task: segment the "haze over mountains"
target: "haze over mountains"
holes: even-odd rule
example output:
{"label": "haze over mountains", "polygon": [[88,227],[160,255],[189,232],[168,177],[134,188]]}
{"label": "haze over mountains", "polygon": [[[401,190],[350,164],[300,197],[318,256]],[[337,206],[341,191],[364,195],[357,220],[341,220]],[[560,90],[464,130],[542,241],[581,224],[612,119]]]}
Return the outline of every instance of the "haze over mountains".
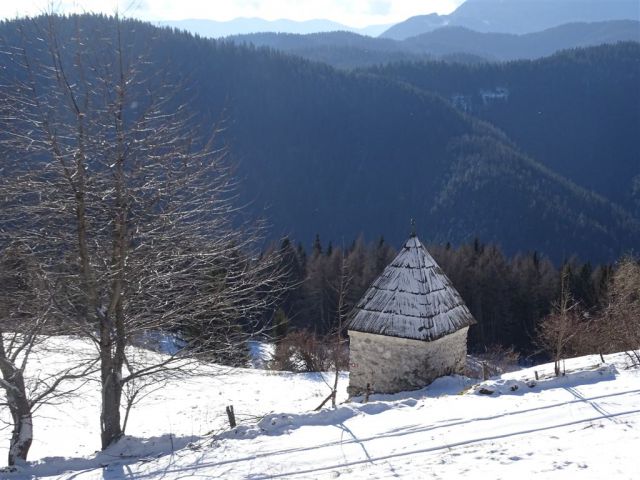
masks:
{"label": "haze over mountains", "polygon": [[239,18],[228,21],[218,21],[206,19],[188,19],[156,22],[160,25],[183,29],[202,36],[214,38],[263,32],[305,34],[324,32],[346,31],[368,36],[402,40],[445,27],[461,27],[478,32],[491,33],[507,33],[520,35],[537,32],[569,23],[588,23],[615,20],[633,20],[640,21],[640,7],[636,0],[467,0],[449,15],[439,15],[434,13],[414,16],[394,25],[372,25],[362,28],[356,28],[325,19],[318,19],[303,21],[284,19],[270,21],[258,18]]}
{"label": "haze over mountains", "polygon": [[239,18],[229,21],[219,21],[204,19],[191,19],[156,22],[161,26],[167,26],[184,30],[206,37],[215,38],[259,32],[283,32],[297,34],[307,34],[319,32],[347,31],[375,37],[387,30],[392,25],[373,25],[362,28],[355,28],[332,21],[323,19],[299,21],[284,19],[270,21],[259,18]]}

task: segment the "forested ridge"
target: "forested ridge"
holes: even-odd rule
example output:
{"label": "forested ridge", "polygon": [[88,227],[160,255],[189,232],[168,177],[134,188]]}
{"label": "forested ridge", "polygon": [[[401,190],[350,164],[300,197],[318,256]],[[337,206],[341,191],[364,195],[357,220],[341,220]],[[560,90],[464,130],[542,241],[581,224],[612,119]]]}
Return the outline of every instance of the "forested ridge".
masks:
{"label": "forested ridge", "polygon": [[[538,250],[558,262],[574,254],[595,261],[611,261],[640,243],[640,225],[636,218],[621,208],[538,163],[539,158],[524,155],[517,144],[494,127],[452,107],[448,99],[389,77],[384,71],[348,73],[277,52],[204,39],[131,20],[122,21],[122,42],[149,57],[152,64],[164,66],[165,77],[151,80],[176,85],[174,103],[188,105],[196,128],[204,132],[223,119],[225,140],[236,163],[242,198],[248,205],[248,213],[265,217],[271,224],[272,239],[287,233],[309,245],[316,233],[335,242],[363,235],[370,240],[383,234],[394,247],[402,243],[410,217],[424,228],[426,241],[457,244],[477,238],[498,244],[508,253]],[[98,32],[108,31],[111,19],[99,16],[83,16],[60,19],[61,35],[72,36],[75,28]],[[16,27],[22,24],[27,35],[35,33],[27,21],[2,22],[1,33],[9,44],[19,44],[21,37]],[[611,47],[622,60],[634,52],[630,46]],[[560,70],[564,64],[561,56],[555,60]]]}
{"label": "forested ridge", "polygon": [[420,61],[439,60],[472,64],[519,59],[533,59],[553,54],[559,50],[625,41],[640,41],[640,22],[632,20],[615,20],[590,23],[570,23],[538,32],[521,35],[502,33],[483,33],[462,27],[448,26],[400,40],[389,38],[374,38],[342,31],[307,34],[273,33],[269,32],[229,36],[226,40],[241,44],[250,44],[259,47],[268,47],[282,52],[325,63],[341,68],[355,68],[407,61]]}
{"label": "forested ridge", "polygon": [[568,50],[544,59],[469,66],[439,62],[425,63],[399,63],[374,68],[370,71],[447,97],[460,109],[489,122],[501,129],[523,150],[534,158],[577,184],[597,192],[637,215],[640,211],[640,97],[640,42],[627,42],[584,49]]}

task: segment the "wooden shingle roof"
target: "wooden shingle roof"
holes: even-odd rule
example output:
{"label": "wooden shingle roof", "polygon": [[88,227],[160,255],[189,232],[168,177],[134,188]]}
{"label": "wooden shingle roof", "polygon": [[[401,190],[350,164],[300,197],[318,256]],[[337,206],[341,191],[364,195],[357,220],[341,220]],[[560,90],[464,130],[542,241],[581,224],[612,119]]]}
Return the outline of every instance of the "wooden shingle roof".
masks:
{"label": "wooden shingle roof", "polygon": [[356,307],[354,316],[349,323],[348,330],[427,341],[432,341],[476,323],[473,317],[460,296],[449,280],[416,236],[411,236],[398,255],[368,289]]}

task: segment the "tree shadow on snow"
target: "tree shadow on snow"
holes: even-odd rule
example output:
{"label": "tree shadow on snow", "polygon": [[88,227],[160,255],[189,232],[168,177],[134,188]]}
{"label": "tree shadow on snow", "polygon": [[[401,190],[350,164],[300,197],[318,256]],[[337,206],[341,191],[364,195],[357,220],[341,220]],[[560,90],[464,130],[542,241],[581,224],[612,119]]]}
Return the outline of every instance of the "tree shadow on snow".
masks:
{"label": "tree shadow on snow", "polygon": [[194,436],[175,436],[171,433],[157,437],[143,438],[126,436],[104,451],[98,452],[95,456],[87,458],[46,457],[34,462],[29,462],[17,472],[8,477],[12,480],[30,480],[48,476],[58,476],[62,479],[73,480],[84,473],[101,468],[103,469],[103,479],[115,480],[136,478],[128,465],[147,462],[170,454],[193,445],[201,438]]}
{"label": "tree shadow on snow", "polygon": [[[216,461],[209,461],[205,455],[201,460],[191,465],[173,469],[169,466],[150,474],[160,473],[167,474],[179,472],[185,477],[190,472],[205,468],[218,467],[227,467],[226,473],[233,472],[236,465],[249,461],[254,462],[261,458],[282,456],[282,461],[284,465],[288,455],[305,451],[316,452],[320,449],[336,446],[344,446],[351,443],[356,443],[362,448],[363,454],[361,458],[343,462],[333,462],[307,469],[265,473],[255,473],[251,475],[252,480],[304,475],[313,476],[330,471],[395,459],[444,451],[449,451],[453,448],[479,443],[497,441],[507,438],[529,435],[538,432],[543,432],[605,420],[617,422],[630,415],[637,415],[640,411],[637,409],[611,413],[597,409],[597,415],[540,425],[532,428],[518,428],[518,421],[513,422],[514,429],[505,433],[495,433],[487,432],[487,435],[479,435],[449,443],[445,442],[412,450],[406,450],[372,457],[366,449],[366,442],[413,434],[502,417],[559,407],[578,402],[593,402],[594,400],[624,395],[637,394],[640,390],[630,390],[587,398],[581,396],[568,401],[540,407],[506,412],[500,414],[457,421],[439,423],[431,425],[415,425],[402,430],[396,430],[392,433],[380,434],[369,437],[358,437],[341,422],[333,426],[348,434],[352,438],[297,448],[282,449],[259,453]],[[223,473],[219,478],[225,478]]]}

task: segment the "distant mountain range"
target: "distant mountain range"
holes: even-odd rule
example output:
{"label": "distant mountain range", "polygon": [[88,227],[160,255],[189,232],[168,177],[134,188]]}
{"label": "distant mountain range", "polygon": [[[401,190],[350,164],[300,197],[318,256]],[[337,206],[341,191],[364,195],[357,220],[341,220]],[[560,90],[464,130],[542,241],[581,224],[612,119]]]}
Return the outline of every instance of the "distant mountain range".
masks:
{"label": "distant mountain range", "polygon": [[444,27],[462,27],[479,32],[523,34],[544,30],[567,23],[584,22],[594,22],[625,19],[640,20],[640,6],[637,0],[468,0],[449,15],[439,15],[435,14],[415,16],[393,26],[383,33],[380,37],[402,40],[429,32]]}
{"label": "distant mountain range", "polygon": [[539,32],[521,35],[498,33],[480,33],[461,27],[446,27],[400,41],[387,38],[371,38],[347,32],[333,32],[302,35],[266,33],[232,36],[227,39],[236,43],[267,47],[303,57],[311,60],[324,62],[340,68],[353,68],[402,61],[421,61],[437,59],[450,59],[465,63],[478,63],[484,60],[502,61],[520,59],[534,59],[550,55],[560,50],[626,41],[640,42],[640,22],[631,20],[621,20],[590,23],[577,23],[564,25]]}
{"label": "distant mountain range", "polygon": [[[439,63],[408,65],[417,71],[403,70],[402,65],[364,71],[346,72],[274,51],[251,48],[181,34],[127,19],[119,31],[124,45],[133,45],[132,58],[145,51],[148,60],[138,65],[140,78],[156,79],[160,70],[162,84],[183,84],[188,71],[189,88],[176,89],[173,109],[185,104],[191,110],[194,128],[206,130],[226,112],[225,138],[238,165],[242,201],[253,215],[267,218],[272,223],[272,239],[286,233],[308,245],[318,233],[324,241],[349,242],[362,232],[368,240],[382,235],[396,246],[406,237],[409,219],[414,217],[429,242],[465,242],[477,237],[484,241],[499,243],[507,253],[538,250],[560,262],[575,253],[592,261],[611,260],[640,245],[639,194],[629,183],[640,183],[638,131],[639,118],[637,85],[640,71],[640,46],[630,43],[569,52],[539,61],[524,61],[477,68]],[[70,50],[76,46],[102,51],[108,38],[114,38],[115,26],[107,17],[83,16],[59,19],[63,45]],[[16,21],[0,23],[0,35],[9,48],[31,35],[37,39],[36,20],[24,21],[20,31]],[[123,112],[125,117],[137,115],[135,110]],[[82,34],[81,41],[68,40]],[[17,68],[8,62],[3,68]]]}
{"label": "distant mountain range", "polygon": [[410,50],[433,55],[443,55],[461,52],[472,54],[493,60],[535,59],[553,54],[557,51],[571,48],[591,46],[622,41],[640,41],[640,22],[628,20],[588,23],[570,23],[538,32],[520,35],[503,33],[481,33],[461,27],[446,27],[408,39],[403,42]]}
{"label": "distant mountain range", "polygon": [[355,28],[325,19],[298,21],[283,19],[270,21],[259,18],[239,18],[228,21],[219,21],[203,19],[192,19],[156,22],[160,26],[168,26],[191,32],[204,37],[215,38],[264,32],[302,34],[339,31],[356,33],[361,35],[398,40],[403,40],[446,27],[462,27],[476,32],[522,34],[537,32],[569,23],[587,23],[614,20],[633,20],[640,21],[640,6],[637,0],[467,0],[449,15],[428,14],[415,16],[395,25],[374,25],[362,28]]}
{"label": "distant mountain range", "polygon": [[323,19],[304,21],[296,21],[285,19],[270,21],[258,18],[239,18],[229,21],[219,21],[203,19],[190,19],[175,21],[156,22],[160,26],[167,26],[187,31],[204,37],[217,38],[259,32],[268,32],[302,34],[321,32],[342,31],[354,32],[363,35],[375,37],[388,29],[391,25],[374,25],[361,28],[354,28],[335,22]]}

